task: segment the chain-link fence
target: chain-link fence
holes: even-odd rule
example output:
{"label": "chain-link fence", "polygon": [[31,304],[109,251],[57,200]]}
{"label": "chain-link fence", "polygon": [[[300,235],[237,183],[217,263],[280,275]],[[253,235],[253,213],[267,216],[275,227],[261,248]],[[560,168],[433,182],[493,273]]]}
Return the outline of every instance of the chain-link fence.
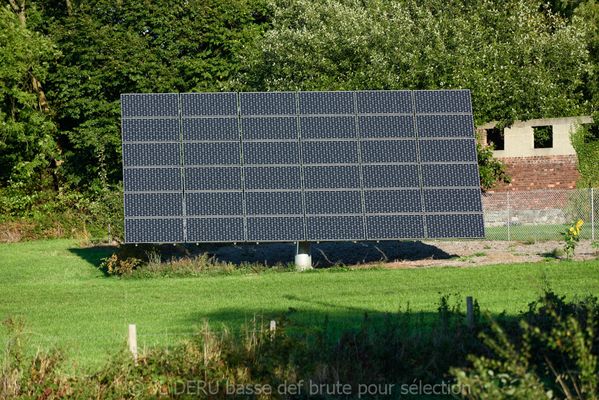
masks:
{"label": "chain-link fence", "polygon": [[499,192],[483,194],[483,207],[487,240],[500,240],[536,241],[561,239],[565,226],[573,223],[582,218],[585,223],[581,232],[581,239],[597,240],[599,221],[599,189],[573,189],[571,190],[542,190],[519,192]]}

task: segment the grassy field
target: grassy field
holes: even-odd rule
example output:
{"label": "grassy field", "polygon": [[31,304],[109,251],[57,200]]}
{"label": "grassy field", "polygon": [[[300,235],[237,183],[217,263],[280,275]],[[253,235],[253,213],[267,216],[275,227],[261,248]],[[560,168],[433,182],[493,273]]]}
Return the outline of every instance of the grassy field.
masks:
{"label": "grassy field", "polygon": [[[459,294],[458,299],[471,294],[479,301],[482,310],[498,313],[504,311],[509,315],[517,314],[539,295],[546,284],[559,293],[570,296],[599,295],[599,261],[581,263],[563,262],[459,268],[439,268],[396,270],[379,269],[363,270],[317,270],[305,273],[291,272],[272,272],[191,278],[122,279],[105,276],[97,267],[99,259],[108,255],[110,250],[99,248],[79,248],[74,240],[49,240],[0,245],[0,319],[18,315],[25,320],[28,334],[33,344],[43,348],[58,346],[82,367],[96,367],[109,353],[123,347],[128,323],[137,323],[140,347],[158,344],[171,344],[191,333],[206,320],[217,327],[222,323],[235,328],[257,315],[267,318],[292,310],[291,318],[302,324],[318,327],[328,315],[332,324],[340,328],[356,326],[365,312],[374,317],[406,307],[426,317],[435,312],[441,294]],[[6,336],[3,331],[0,335],[0,353]]]}

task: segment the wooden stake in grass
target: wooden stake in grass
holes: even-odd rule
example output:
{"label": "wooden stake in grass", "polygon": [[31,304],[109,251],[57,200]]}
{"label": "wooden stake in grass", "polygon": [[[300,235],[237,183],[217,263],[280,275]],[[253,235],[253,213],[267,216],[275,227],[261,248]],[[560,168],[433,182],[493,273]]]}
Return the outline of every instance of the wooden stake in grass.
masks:
{"label": "wooden stake in grass", "polygon": [[467,296],[466,299],[466,319],[467,325],[470,329],[474,327],[474,314],[473,303],[473,299],[471,296]]}
{"label": "wooden stake in grass", "polygon": [[137,364],[138,355],[137,342],[136,325],[134,324],[129,324],[128,329],[128,342],[129,348],[133,356],[134,361],[136,366]]}

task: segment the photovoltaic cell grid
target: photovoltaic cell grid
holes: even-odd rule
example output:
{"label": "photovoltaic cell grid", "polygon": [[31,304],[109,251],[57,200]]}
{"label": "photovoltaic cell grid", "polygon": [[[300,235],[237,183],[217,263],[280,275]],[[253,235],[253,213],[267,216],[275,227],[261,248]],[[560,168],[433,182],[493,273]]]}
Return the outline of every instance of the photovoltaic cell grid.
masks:
{"label": "photovoltaic cell grid", "polygon": [[124,94],[121,98],[122,118],[126,243],[366,240],[438,238],[476,238],[484,235],[470,93],[464,90],[442,91],[277,92],[249,93]]}

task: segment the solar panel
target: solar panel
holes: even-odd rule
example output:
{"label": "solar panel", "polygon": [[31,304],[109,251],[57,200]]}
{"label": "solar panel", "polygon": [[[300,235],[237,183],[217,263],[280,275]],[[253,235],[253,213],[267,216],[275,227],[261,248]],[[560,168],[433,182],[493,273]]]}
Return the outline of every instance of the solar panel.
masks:
{"label": "solar panel", "polygon": [[301,166],[264,167],[244,167],[245,189],[248,190],[274,190],[278,189],[282,190],[295,189],[301,189]]}
{"label": "solar panel", "polygon": [[184,169],[185,177],[185,185],[186,191],[210,191],[233,190],[242,191],[242,171],[241,166],[209,166],[207,167],[188,167]]}
{"label": "solar panel", "polygon": [[363,216],[308,216],[306,221],[307,237],[308,240],[324,241],[347,240],[364,240],[365,236]]}
{"label": "solar panel", "polygon": [[440,115],[428,114],[420,115],[416,118],[416,123],[418,127],[419,135],[421,138],[428,137],[459,137],[471,139],[472,133],[474,130],[472,116],[468,114],[444,114]]}
{"label": "solar panel", "polygon": [[419,149],[422,173],[422,189],[425,219],[426,236],[430,238],[462,238],[484,236],[484,229],[481,214],[482,209],[472,115],[472,111],[469,91],[460,90],[456,91],[415,91],[415,108],[416,124],[419,136]]}
{"label": "solar panel", "polygon": [[371,214],[411,213],[421,213],[422,209],[421,194],[419,189],[409,189],[405,190],[364,190],[364,200],[366,207],[366,213]]}
{"label": "solar panel", "polygon": [[360,169],[358,165],[350,165],[348,166],[304,166],[303,169],[304,173],[303,182],[305,189],[328,189],[351,188],[360,188]]}
{"label": "solar panel", "polygon": [[356,94],[357,114],[413,114],[413,100],[411,91],[358,91]]}
{"label": "solar panel", "polygon": [[134,217],[143,217],[182,216],[182,193],[125,193],[125,214]]}
{"label": "solar panel", "polygon": [[252,93],[240,93],[239,95],[241,108],[240,109],[240,116],[263,115],[296,115],[297,104],[296,93],[292,92],[256,92]]}
{"label": "solar panel", "polygon": [[192,218],[186,218],[186,242],[229,242],[240,241],[244,236],[244,217],[238,217],[204,218]]}
{"label": "solar panel", "polygon": [[179,113],[179,94],[123,94],[121,97],[121,110],[123,118],[148,117],[152,118],[159,117],[178,117]]}
{"label": "solar panel", "polygon": [[247,221],[248,241],[301,241],[305,240],[302,216],[264,217],[252,217],[248,216]]}
{"label": "solar panel", "polygon": [[361,142],[362,154],[362,161],[365,163],[382,163],[386,164],[393,163],[414,163],[418,161],[417,150],[417,140],[369,140]]}
{"label": "solar panel", "polygon": [[243,208],[243,194],[240,192],[215,192],[195,192],[187,193],[185,197],[186,201],[186,216],[206,216],[229,215],[238,215]]}
{"label": "solar panel", "polygon": [[123,163],[125,167],[162,166],[179,166],[181,161],[180,158],[180,145],[177,143],[123,143]]}
{"label": "solar panel", "polygon": [[134,219],[126,214],[125,223],[125,241],[128,243],[154,243],[181,242],[185,241],[182,218],[172,218]]}
{"label": "solar panel", "polygon": [[305,191],[306,213],[311,215],[328,214],[362,214],[362,200],[361,191],[357,190],[342,190],[338,191]]}
{"label": "solar panel", "polygon": [[375,188],[416,188],[420,191],[420,175],[418,164],[406,164],[386,165],[363,165],[363,171],[364,189]]}
{"label": "solar panel", "polygon": [[422,215],[413,214],[411,215],[370,215],[366,216],[366,223],[367,237],[373,237],[383,239],[395,239],[399,238],[410,239],[419,239],[425,237],[424,228],[424,220]]}
{"label": "solar panel", "polygon": [[255,140],[297,140],[298,136],[297,118],[286,116],[279,116],[277,117],[248,117],[241,119],[241,126],[242,128],[244,141]]}
{"label": "solar panel", "polygon": [[249,241],[290,241],[303,240],[305,236],[303,219],[304,213],[301,185],[301,154],[297,113],[297,94],[292,92],[274,92],[270,93],[239,93],[239,116],[241,123],[242,146],[245,226],[245,238]]}
{"label": "solar panel", "polygon": [[123,140],[128,142],[161,141],[166,141],[179,142],[179,120],[174,118],[163,119],[165,118],[146,119],[138,118],[136,119],[124,119],[122,124]]}
{"label": "solar panel", "polygon": [[246,211],[248,215],[303,215],[302,198],[302,191],[288,192],[269,192],[261,191],[259,192],[246,192]]}
{"label": "solar panel", "polygon": [[246,142],[243,144],[244,158],[244,165],[258,165],[295,164],[299,164],[300,156],[299,143],[296,141],[288,141],[284,142]]}
{"label": "solar panel", "polygon": [[358,118],[358,123],[359,129],[363,138],[387,138],[392,137],[411,138],[415,137],[415,129],[413,116],[399,115],[363,115]]}
{"label": "solar panel", "polygon": [[121,97],[123,148],[123,170],[125,225],[125,241],[132,243],[144,243],[180,242],[185,241],[183,204],[183,188],[181,164],[181,147],[179,109],[179,94],[129,94]]}
{"label": "solar panel", "polygon": [[337,114],[354,114],[354,97],[352,92],[299,92],[298,96],[299,108],[299,114],[320,114],[324,115]]}
{"label": "solar panel", "polygon": [[351,116],[311,116],[307,117],[300,117],[299,121],[303,140],[314,139],[354,138],[356,137],[356,128],[355,117]]}
{"label": "solar panel", "polygon": [[238,121],[236,117],[216,117],[214,118],[184,118],[182,121],[183,140],[188,141],[239,141],[239,132]]}
{"label": "solar panel", "polygon": [[126,94],[121,96],[126,243],[366,240],[480,237],[484,235],[470,92],[465,90],[434,91],[280,92],[153,94]]}
{"label": "solar panel", "polygon": [[333,164],[358,164],[358,144],[357,140],[352,140],[350,141],[308,141],[302,142],[302,156],[304,165]]}
{"label": "solar panel", "polygon": [[180,95],[181,105],[181,111],[182,117],[205,116],[203,117],[214,116],[237,116],[237,97],[236,93],[186,93]]}
{"label": "solar panel", "polygon": [[421,162],[476,162],[476,150],[473,141],[470,139],[452,139],[450,140],[420,140],[420,146]]}

